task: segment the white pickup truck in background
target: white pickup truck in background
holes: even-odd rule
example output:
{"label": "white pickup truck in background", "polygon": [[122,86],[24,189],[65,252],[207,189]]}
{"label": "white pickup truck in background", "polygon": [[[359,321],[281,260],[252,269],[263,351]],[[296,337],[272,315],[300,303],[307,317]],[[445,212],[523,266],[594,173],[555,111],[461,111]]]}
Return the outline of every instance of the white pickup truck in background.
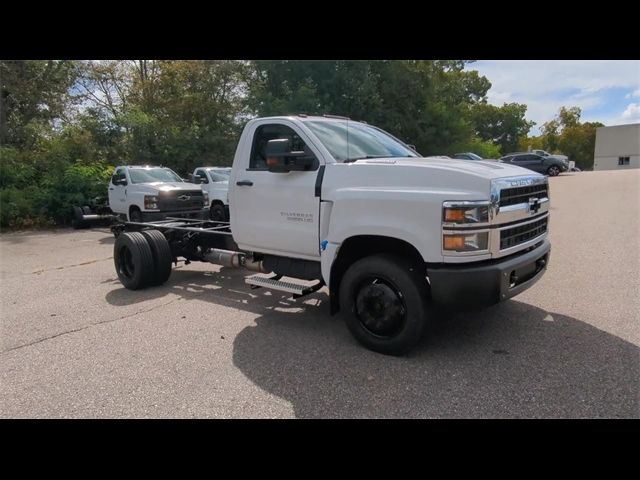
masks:
{"label": "white pickup truck in background", "polygon": [[215,221],[228,221],[229,217],[228,183],[231,172],[231,167],[197,167],[194,171],[190,178],[191,182],[195,184],[199,184],[202,188],[208,194],[210,218]]}
{"label": "white pickup truck in background", "polygon": [[342,118],[299,115],[252,119],[245,127],[237,147],[229,182],[230,223],[192,220],[118,224],[111,228],[116,238],[113,262],[122,285],[133,290],[164,283],[170,277],[172,263],[182,257],[186,262],[200,261],[257,272],[244,280],[252,288],[266,288],[300,297],[327,285],[331,313],[341,312],[352,335],[369,349],[387,354],[403,354],[415,346],[425,331],[434,305],[473,308],[494,304],[517,295],[538,281],[546,270],[550,254],[548,227],[550,204],[547,177],[514,165],[483,161],[423,158],[402,141],[374,126]]}
{"label": "white pickup truck in background", "polygon": [[169,216],[177,216],[191,218],[208,218],[209,214],[208,207],[209,203],[208,194],[198,185],[186,182],[169,168],[149,166],[117,166],[111,178],[108,189],[109,205],[113,213],[132,222],[139,222],[155,220],[160,220]]}

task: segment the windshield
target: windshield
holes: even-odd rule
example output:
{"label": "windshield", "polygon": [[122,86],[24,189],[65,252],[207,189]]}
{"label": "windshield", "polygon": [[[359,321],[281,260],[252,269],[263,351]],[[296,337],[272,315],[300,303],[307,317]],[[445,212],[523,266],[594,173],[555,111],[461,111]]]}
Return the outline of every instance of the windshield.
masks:
{"label": "windshield", "polygon": [[316,121],[307,121],[305,123],[319,139],[337,161],[349,161],[366,158],[399,157],[417,157],[416,153],[390,135],[377,128],[356,122]]}
{"label": "windshield", "polygon": [[183,182],[183,180],[173,171],[167,168],[133,168],[129,170],[130,179],[132,183],[143,183],[166,182]]}
{"label": "windshield", "polygon": [[231,168],[218,168],[214,169],[209,169],[210,172],[216,173],[222,175],[230,176],[231,172]]}

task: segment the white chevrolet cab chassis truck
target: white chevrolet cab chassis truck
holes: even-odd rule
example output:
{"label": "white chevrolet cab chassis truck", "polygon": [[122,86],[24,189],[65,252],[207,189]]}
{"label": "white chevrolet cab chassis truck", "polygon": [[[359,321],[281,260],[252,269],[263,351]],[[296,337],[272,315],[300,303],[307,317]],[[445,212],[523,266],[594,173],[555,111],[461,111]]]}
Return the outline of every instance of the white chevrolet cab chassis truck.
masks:
{"label": "white chevrolet cab chassis truck", "polygon": [[141,222],[147,220],[160,220],[171,216],[204,219],[209,218],[209,204],[208,193],[198,185],[186,182],[169,168],[150,166],[117,166],[111,178],[108,189],[109,205],[112,211],[121,218],[134,222]]}
{"label": "white chevrolet cab chassis truck", "polygon": [[229,217],[229,208],[228,193],[229,177],[232,169],[228,167],[197,167],[191,175],[191,179],[192,183],[201,185],[202,189],[208,194],[210,220],[226,221]]}
{"label": "white chevrolet cab chassis truck", "polygon": [[165,219],[157,222],[127,222],[114,226],[114,261],[118,276],[126,288],[137,289],[166,282],[173,264],[181,257],[188,263],[196,260],[257,272],[244,279],[252,287],[288,292],[296,298],[328,286],[331,313],[341,312],[353,337],[373,351],[397,355],[406,353],[420,340],[435,305],[472,308],[490,305],[511,298],[533,285],[546,271],[550,253],[548,235],[549,193],[546,177],[516,166],[492,162],[421,158],[414,149],[376,127],[338,117],[298,115],[249,120],[239,140],[229,181],[230,222]]}

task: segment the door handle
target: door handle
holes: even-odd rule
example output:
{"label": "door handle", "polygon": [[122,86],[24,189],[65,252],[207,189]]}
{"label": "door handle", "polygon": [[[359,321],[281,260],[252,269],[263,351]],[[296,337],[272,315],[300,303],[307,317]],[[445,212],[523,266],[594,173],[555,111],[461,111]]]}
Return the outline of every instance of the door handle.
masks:
{"label": "door handle", "polygon": [[109,190],[112,191],[115,189],[112,187],[110,187]]}
{"label": "door handle", "polygon": [[237,181],[236,184],[238,186],[253,186],[253,182],[248,180]]}

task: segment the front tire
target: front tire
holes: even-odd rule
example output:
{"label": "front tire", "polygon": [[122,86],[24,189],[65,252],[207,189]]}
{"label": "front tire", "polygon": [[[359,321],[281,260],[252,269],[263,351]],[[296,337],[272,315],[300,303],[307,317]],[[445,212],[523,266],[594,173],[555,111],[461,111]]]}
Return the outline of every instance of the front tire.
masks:
{"label": "front tire", "polygon": [[129,214],[129,221],[138,223],[142,223],[143,221],[143,216],[141,211],[137,208],[132,208]]}
{"label": "front tire", "polygon": [[226,215],[225,210],[223,204],[215,203],[211,205],[209,212],[210,212],[210,220],[217,221],[221,222],[226,221]]}
{"label": "front tire", "polygon": [[368,349],[388,355],[403,355],[417,345],[424,333],[429,313],[428,286],[426,279],[419,268],[402,257],[388,254],[378,254],[358,260],[346,272],[341,282],[339,291],[340,305],[347,327],[355,338]]}

